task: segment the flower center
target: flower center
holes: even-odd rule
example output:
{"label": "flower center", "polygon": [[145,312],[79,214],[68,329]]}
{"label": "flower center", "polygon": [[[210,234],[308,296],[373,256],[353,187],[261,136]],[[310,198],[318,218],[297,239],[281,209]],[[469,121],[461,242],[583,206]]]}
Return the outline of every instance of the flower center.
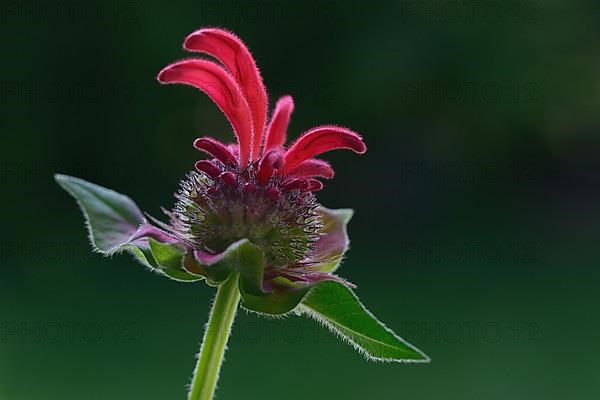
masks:
{"label": "flower center", "polygon": [[202,172],[191,171],[181,183],[180,189],[176,195],[177,202],[173,210],[175,230],[187,241],[199,249],[215,253],[223,251],[233,242],[245,238],[264,249],[268,265],[282,265],[304,259],[309,253],[313,244],[319,239],[323,225],[320,217],[316,211],[319,206],[314,195],[293,183],[282,181],[280,177],[272,176],[264,186],[257,181],[256,165],[251,165],[242,172],[234,167],[223,165],[224,172],[214,179]]}

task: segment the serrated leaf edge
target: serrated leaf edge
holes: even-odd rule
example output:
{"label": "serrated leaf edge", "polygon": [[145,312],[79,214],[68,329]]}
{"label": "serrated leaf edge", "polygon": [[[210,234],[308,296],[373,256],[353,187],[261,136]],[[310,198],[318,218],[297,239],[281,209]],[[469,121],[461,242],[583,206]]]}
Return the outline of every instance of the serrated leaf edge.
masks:
{"label": "serrated leaf edge", "polygon": [[[93,252],[98,253],[106,257],[110,257],[115,254],[120,254],[128,249],[131,244],[126,242],[118,246],[116,246],[106,251],[99,248],[96,244],[88,213],[86,211],[81,202],[68,186],[69,185],[63,185],[63,180],[71,180],[78,181],[97,186],[100,186],[91,182],[79,178],[64,174],[54,174],[54,178],[58,185],[70,195],[76,202],[84,217],[84,222],[88,235],[88,239],[92,248]],[[105,187],[101,187],[104,189],[115,193],[125,197],[131,201],[137,208],[137,204],[128,196]],[[148,221],[142,215],[143,219],[142,223],[146,223]]]}
{"label": "serrated leaf edge", "polygon": [[[307,315],[328,329],[340,339],[351,346],[369,361],[380,362],[415,363],[429,363],[432,359],[418,348],[396,334],[393,330],[389,328],[382,322],[361,303],[357,295],[352,291],[350,291],[351,294],[367,314],[376,321],[389,333],[396,339],[422,356],[424,359],[400,359],[374,356],[367,350],[347,336],[331,321],[327,317],[315,310],[307,306],[301,302],[296,309],[296,313]],[[344,328],[366,338],[379,342],[365,335],[348,328]],[[381,342],[380,343],[388,347],[393,347],[388,344]],[[312,295],[310,291],[306,298]]]}

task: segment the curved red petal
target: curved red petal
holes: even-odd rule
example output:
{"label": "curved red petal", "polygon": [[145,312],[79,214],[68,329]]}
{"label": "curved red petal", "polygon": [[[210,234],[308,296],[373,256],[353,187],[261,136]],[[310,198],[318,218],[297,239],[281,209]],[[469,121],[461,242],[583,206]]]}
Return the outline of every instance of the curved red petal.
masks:
{"label": "curved red petal", "polygon": [[239,155],[239,145],[237,144],[231,143],[227,145],[227,147],[232,154],[236,157],[240,156]]}
{"label": "curved red petal", "polygon": [[222,172],[219,176],[222,180],[224,182],[228,185],[233,188],[237,188],[237,179],[235,174],[230,171]]}
{"label": "curved red petal", "polygon": [[304,191],[308,190],[309,186],[309,183],[305,180],[301,179],[292,179],[283,183],[282,188],[285,192],[289,191],[298,190]]}
{"label": "curved red petal", "polygon": [[218,28],[205,28],[194,32],[187,36],[184,42],[184,49],[191,51],[202,52],[214,57],[225,65],[239,84],[251,110],[255,135],[252,146],[255,159],[259,157],[260,149],[262,142],[262,137],[266,123],[268,104],[268,99],[261,75],[249,50],[242,40],[232,33]]}
{"label": "curved red petal", "polygon": [[324,186],[322,182],[316,179],[314,179],[310,178],[312,179],[307,179],[308,186],[307,191],[313,192],[318,191],[320,191]]}
{"label": "curved red petal", "polygon": [[366,153],[366,146],[359,134],[346,128],[335,126],[319,126],[308,131],[299,137],[286,153],[284,159],[283,173],[286,174],[304,161],[322,153],[332,150],[339,149],[348,149],[360,154]]}
{"label": "curved red petal", "polygon": [[274,170],[280,168],[283,160],[282,152],[278,150],[271,150],[263,157],[259,165],[257,176],[257,180],[262,186],[266,185],[273,174]]}
{"label": "curved red petal", "polygon": [[179,83],[193,86],[201,90],[209,96],[225,114],[232,125],[240,145],[240,167],[245,168],[252,156],[252,121],[250,109],[237,83],[222,67],[211,61],[196,59],[190,59],[174,63],[164,68],[158,75],[158,80],[162,83]]}
{"label": "curved red petal", "polygon": [[196,149],[203,151],[208,154],[220,161],[224,164],[231,164],[235,165],[237,161],[234,155],[227,146],[223,144],[217,140],[210,137],[203,137],[195,140],[193,144]]}
{"label": "curved red petal", "polygon": [[207,160],[200,160],[195,163],[195,169],[206,174],[208,176],[213,179],[217,178],[223,171],[217,166],[212,162]]}
{"label": "curved red petal", "polygon": [[268,188],[267,187],[266,194],[267,198],[274,201],[280,199],[282,195],[281,191],[276,187],[272,186]]}
{"label": "curved red petal", "polygon": [[332,179],[334,176],[334,171],[330,164],[323,160],[313,158],[304,161],[299,164],[288,172],[287,176],[298,178],[317,177],[328,179]]}
{"label": "curved red petal", "polygon": [[294,108],[294,103],[291,96],[283,96],[278,101],[266,131],[265,138],[265,143],[264,150],[265,152],[273,148],[276,148],[284,145],[286,140],[286,136],[291,114]]}

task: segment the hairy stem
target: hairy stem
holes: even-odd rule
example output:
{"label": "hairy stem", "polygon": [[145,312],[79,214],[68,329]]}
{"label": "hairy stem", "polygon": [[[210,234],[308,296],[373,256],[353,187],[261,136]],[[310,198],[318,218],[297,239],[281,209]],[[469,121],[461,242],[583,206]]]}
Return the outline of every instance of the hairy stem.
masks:
{"label": "hairy stem", "polygon": [[235,317],[240,298],[238,286],[238,273],[232,273],[228,280],[219,287],[213,304],[201,347],[187,400],[211,400],[214,394],[227,343]]}

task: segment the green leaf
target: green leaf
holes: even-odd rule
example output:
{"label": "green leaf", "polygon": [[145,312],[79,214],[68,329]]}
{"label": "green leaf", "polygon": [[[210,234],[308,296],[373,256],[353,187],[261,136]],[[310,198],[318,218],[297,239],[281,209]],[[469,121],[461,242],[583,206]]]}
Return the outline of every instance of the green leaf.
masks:
{"label": "green leaf", "polygon": [[168,277],[174,280],[182,282],[196,282],[201,280],[205,278],[199,276],[193,275],[181,269],[168,268],[158,270]]}
{"label": "green leaf", "polygon": [[153,257],[158,265],[158,269],[167,276],[178,281],[193,282],[205,279],[201,276],[193,275],[183,269],[183,261],[186,254],[185,249],[181,249],[178,245],[161,243],[153,239],[149,238],[148,241]]}
{"label": "green leaf", "polygon": [[185,249],[180,249],[177,245],[166,244],[160,243],[153,239],[149,237],[148,241],[150,248],[155,259],[160,268],[166,269],[169,268],[182,268],[182,260],[185,254]]}
{"label": "green leaf", "polygon": [[55,179],[60,186],[76,199],[85,217],[91,243],[94,249],[104,254],[112,254],[121,250],[131,237],[145,220],[141,211],[129,197],[111,190],[71,176],[56,174]]}
{"label": "green leaf", "polygon": [[[162,243],[150,237],[150,233],[168,236],[157,228],[146,225],[146,221],[141,211],[129,197],[111,190],[75,177],[57,174],[55,178],[56,182],[72,196],[76,199],[85,217],[90,239],[94,249],[105,255],[110,255],[123,250],[127,250],[133,254],[137,261],[149,268],[178,281],[191,282],[201,280],[202,276],[195,275],[185,270],[183,262],[186,255],[186,249],[175,243]],[[142,228],[146,229],[143,234],[139,233]],[[143,237],[147,242],[140,241]],[[137,242],[134,235],[138,236]]]}
{"label": "green leaf", "polygon": [[159,268],[157,263],[152,254],[151,250],[148,248],[132,247],[128,249],[130,252],[138,262],[152,270]]}
{"label": "green leaf", "polygon": [[264,267],[262,264],[262,253],[255,245],[244,239],[233,243],[224,251],[218,255],[218,259],[212,261],[206,264],[199,264],[199,267],[206,272],[207,280],[208,285],[219,286],[228,279],[232,271],[241,271],[243,268],[248,270],[243,271],[241,279],[252,281],[252,286],[256,287],[257,283],[262,277]]}
{"label": "green leaf", "polygon": [[241,280],[240,283],[240,291],[243,301],[242,306],[248,310],[263,314],[274,315],[283,315],[288,313],[295,309],[311,288],[307,288],[275,291],[258,295],[247,292]]}
{"label": "green leaf", "polygon": [[331,281],[323,281],[316,285],[306,297],[303,302],[300,311],[312,317],[327,327],[333,332],[344,340],[348,342],[368,359],[378,361],[413,362],[429,362],[430,358],[421,351],[398,336],[375,318],[360,302],[357,296],[348,288],[339,282]]}
{"label": "green leaf", "polygon": [[263,251],[247,239],[243,239],[230,245],[220,260],[215,264],[203,267],[208,271],[209,278],[213,271],[236,271],[239,275],[239,289],[243,300],[242,305],[245,309],[263,314],[276,315],[281,315],[289,312],[295,308],[306,294],[310,288],[297,289],[277,290],[270,292],[264,292],[263,285],[265,263]]}
{"label": "green leaf", "polygon": [[239,272],[240,276],[239,278],[240,284],[246,292],[259,295],[263,293],[263,281],[265,261],[263,251],[257,246],[252,243],[248,240],[244,239],[232,244],[228,249],[229,254],[220,262],[228,264],[228,268]]}

